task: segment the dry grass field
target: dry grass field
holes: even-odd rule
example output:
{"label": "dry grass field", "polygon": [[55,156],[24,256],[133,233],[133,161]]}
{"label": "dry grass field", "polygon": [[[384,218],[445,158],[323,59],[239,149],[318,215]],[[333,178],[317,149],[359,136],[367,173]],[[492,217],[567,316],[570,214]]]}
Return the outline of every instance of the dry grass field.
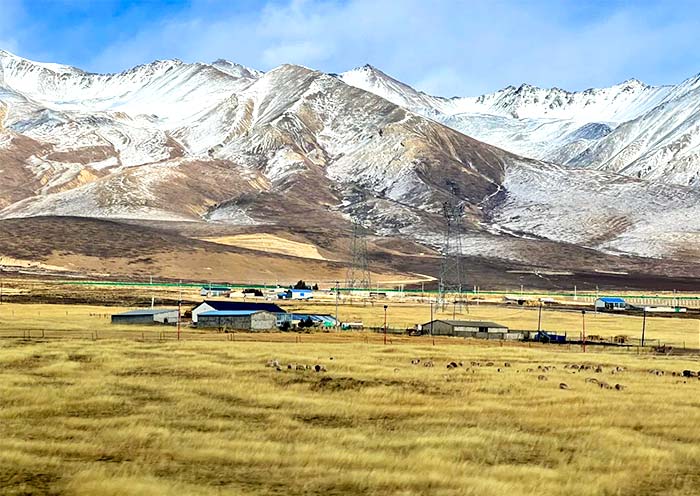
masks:
{"label": "dry grass field", "polygon": [[[0,493],[5,494],[133,495],[170,494],[217,495],[226,494],[395,495],[426,494],[471,495],[697,495],[700,487],[700,380],[675,377],[670,372],[700,368],[698,360],[625,354],[569,352],[564,349],[486,346],[462,341],[434,345],[428,338],[401,339],[389,346],[373,343],[334,341],[334,334],[309,335],[304,343],[241,342],[184,342],[150,343],[102,340],[0,341]],[[324,365],[326,372],[287,369],[287,364]],[[602,371],[570,369],[571,363],[601,365]],[[623,390],[603,389],[586,378],[624,386]],[[272,359],[279,360],[282,371],[265,365]],[[445,368],[449,361],[464,362],[454,370]],[[665,375],[649,374],[650,368],[665,371]],[[422,366],[431,359],[435,367]]]}
{"label": "dry grass field", "polygon": [[[125,332],[136,334],[161,332],[162,328],[111,325],[109,317],[112,313],[129,310],[137,307],[67,304],[25,304],[3,303],[0,307],[0,336],[9,332],[22,336],[25,330],[36,336],[43,330],[54,334],[64,332],[84,336],[94,333],[104,337],[116,336]],[[380,302],[365,302],[356,299],[351,302],[344,299],[338,308],[339,319],[344,322],[363,322],[366,327],[382,327],[384,322],[383,304],[387,303],[387,323],[390,328],[405,329],[430,321],[430,305],[395,301]],[[538,309],[532,307],[485,305],[472,305],[460,311],[449,306],[442,311],[434,305],[434,318],[474,320],[486,320],[499,322],[513,329],[534,330],[538,324]],[[645,334],[650,344],[664,344],[680,348],[700,348],[700,320],[687,318],[652,317],[648,315]],[[612,337],[621,335],[636,339],[641,337],[642,317],[604,313],[596,313],[589,311],[586,315],[586,336]],[[542,328],[561,333],[565,332],[574,339],[579,339],[582,326],[582,318],[579,312],[545,308],[542,313]],[[109,302],[129,297],[140,298],[145,303],[150,292],[148,288],[133,288],[113,289],[80,287],[75,290],[85,295],[95,291],[95,300]],[[335,305],[331,302],[279,302],[287,311],[312,312],[335,315]],[[162,305],[163,298],[173,301],[178,299],[178,288],[174,287],[157,293],[156,305]],[[196,290],[188,288],[184,296],[194,301],[201,300]],[[195,305],[183,305],[183,311]],[[173,328],[165,328],[164,332],[173,332]]]}
{"label": "dry grass field", "polygon": [[[487,320],[504,324],[513,329],[529,330],[538,329],[538,309],[534,307],[506,306],[502,305],[477,305],[471,304],[468,309],[464,308],[460,311],[448,305],[443,311],[434,305],[433,318],[468,320]],[[647,316],[645,337],[651,341],[655,341],[678,347],[700,348],[700,320]],[[586,335],[608,337],[623,335],[632,338],[640,338],[642,327],[642,317],[607,313],[596,313],[589,310],[586,314]],[[388,301],[387,318],[388,325],[397,329],[412,327],[417,323],[427,323],[431,318],[430,308],[429,304],[401,303]],[[545,307],[542,312],[542,328],[560,333],[566,333],[574,339],[578,339],[582,330],[582,315],[576,311],[563,311]],[[342,322],[363,322],[366,326],[383,327],[384,317],[383,303],[365,303],[357,301],[351,305],[345,304],[339,306],[339,317]],[[295,308],[334,315],[336,306],[331,303],[315,303],[298,303]]]}

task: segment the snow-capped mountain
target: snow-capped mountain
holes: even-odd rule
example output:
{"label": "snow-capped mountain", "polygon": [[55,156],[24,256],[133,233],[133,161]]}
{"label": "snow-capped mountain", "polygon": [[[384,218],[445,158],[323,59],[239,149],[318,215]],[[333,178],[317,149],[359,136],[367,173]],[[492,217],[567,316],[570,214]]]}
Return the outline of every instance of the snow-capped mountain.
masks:
{"label": "snow-capped mountain", "polygon": [[[471,254],[519,260],[525,255],[504,247],[507,240],[546,240],[612,252],[671,257],[700,234],[700,190],[618,175],[626,167],[598,164],[599,170],[564,168],[515,154],[467,136],[519,144],[521,155],[567,154],[561,164],[574,164],[587,154],[599,161],[609,148],[632,146],[616,136],[637,109],[636,123],[675,103],[679,88],[651,88],[635,82],[586,95],[521,87],[474,99],[445,99],[422,94],[368,66],[337,77],[295,65],[284,65],[265,73],[220,59],[210,64],[158,61],[115,74],[93,74],[64,65],[36,63],[0,50],[0,217],[55,215],[194,221],[243,226],[275,225],[294,230],[347,228],[351,216],[380,236],[400,236],[438,246],[441,242],[443,202],[461,202],[465,207],[465,247]],[[606,111],[604,120],[587,122],[594,108]],[[656,240],[652,245],[643,241],[649,235]]]}
{"label": "snow-capped mountain", "polygon": [[558,88],[544,89],[525,84],[518,87],[510,86],[494,93],[480,96],[448,99],[426,95],[370,66],[365,66],[339,75],[344,82],[364,89],[483,141],[524,156],[574,167],[609,170],[640,178],[652,178],[684,185],[700,186],[700,141],[697,118],[700,101],[700,76],[693,77],[676,86],[652,87],[634,79],[606,88],[569,92]]}

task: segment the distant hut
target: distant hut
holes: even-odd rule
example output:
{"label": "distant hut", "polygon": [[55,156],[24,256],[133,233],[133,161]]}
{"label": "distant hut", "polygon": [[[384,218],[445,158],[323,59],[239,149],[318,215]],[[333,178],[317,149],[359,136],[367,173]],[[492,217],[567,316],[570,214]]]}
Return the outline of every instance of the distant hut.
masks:
{"label": "distant hut", "polygon": [[206,300],[196,306],[192,311],[192,322],[197,325],[199,315],[205,312],[216,311],[264,311],[272,313],[276,315],[287,313],[282,308],[275,304],[258,302],[242,302],[228,301]]}
{"label": "distant hut", "polygon": [[484,321],[448,320],[437,319],[426,323],[421,326],[423,333],[439,336],[449,336],[494,339],[516,339],[516,336],[509,336],[508,327],[494,322]]}
{"label": "distant hut", "polygon": [[595,311],[623,311],[628,309],[628,305],[623,298],[615,297],[602,297],[595,300]]}
{"label": "distant hut", "polygon": [[177,323],[178,319],[178,309],[140,309],[112,315],[111,320],[111,324],[123,324],[146,325],[160,324],[173,325]]}
{"label": "distant hut", "polygon": [[277,315],[271,312],[259,310],[213,310],[198,314],[197,328],[208,328],[227,329],[245,331],[268,331],[277,329]]}

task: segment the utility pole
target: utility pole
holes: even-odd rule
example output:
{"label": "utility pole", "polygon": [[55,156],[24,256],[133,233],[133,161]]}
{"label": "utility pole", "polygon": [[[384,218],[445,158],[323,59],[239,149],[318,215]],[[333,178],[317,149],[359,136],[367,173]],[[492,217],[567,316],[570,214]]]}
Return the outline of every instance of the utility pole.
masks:
{"label": "utility pole", "polygon": [[179,300],[178,303],[177,327],[177,338],[178,342],[180,340],[181,328],[181,300]]}
{"label": "utility pole", "polygon": [[586,337],[585,320],[585,316],[586,312],[587,311],[583,310],[581,311],[582,315],[582,347],[584,354],[586,351]]}
{"label": "utility pole", "polygon": [[433,312],[433,302],[431,297],[430,300],[430,334],[432,337],[433,333],[433,319],[434,321]]}
{"label": "utility pole", "polygon": [[643,313],[643,323],[642,332],[641,343],[642,347],[644,346],[645,338],[646,318],[647,311],[645,306]]}
{"label": "utility pole", "polygon": [[542,309],[543,303],[540,301],[539,309],[538,314],[538,332],[542,331],[541,330],[541,323]]}
{"label": "utility pole", "polygon": [[385,304],[383,307],[384,309],[384,345],[388,344],[387,343],[387,311],[388,305]]}
{"label": "utility pole", "polygon": [[336,281],[335,292],[335,313],[336,327],[339,327],[338,313],[339,299],[339,281]]}

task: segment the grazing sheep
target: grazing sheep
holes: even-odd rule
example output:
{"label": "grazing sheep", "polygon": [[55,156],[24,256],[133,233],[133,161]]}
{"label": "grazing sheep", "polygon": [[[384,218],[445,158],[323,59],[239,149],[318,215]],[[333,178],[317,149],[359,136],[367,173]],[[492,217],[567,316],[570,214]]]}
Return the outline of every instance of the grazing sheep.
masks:
{"label": "grazing sheep", "polygon": [[288,364],[287,367],[288,370],[290,370],[294,368],[295,367],[291,364]]}
{"label": "grazing sheep", "polygon": [[527,367],[526,372],[534,372],[534,369],[530,368],[528,368]]}
{"label": "grazing sheep", "polygon": [[698,373],[691,370],[683,370],[682,374],[684,378],[685,377],[698,377]]}
{"label": "grazing sheep", "polygon": [[559,386],[560,389],[569,389],[569,386],[565,383],[560,383]]}
{"label": "grazing sheep", "polygon": [[494,362],[488,362],[484,365],[488,367],[494,366]]}
{"label": "grazing sheep", "polygon": [[457,368],[458,366],[456,362],[452,361],[451,363],[450,361],[447,368]]}
{"label": "grazing sheep", "polygon": [[598,373],[602,373],[603,371],[602,367],[601,366],[597,366],[594,370],[594,372]]}
{"label": "grazing sheep", "polygon": [[607,383],[603,381],[600,381],[598,384],[600,388],[605,389],[611,389],[611,386]]}
{"label": "grazing sheep", "polygon": [[429,361],[424,362],[424,366],[427,367],[433,367],[434,365],[433,361],[431,360],[427,360]]}
{"label": "grazing sheep", "polygon": [[619,391],[626,389],[624,388],[626,387],[620,384],[615,384],[613,388]]}
{"label": "grazing sheep", "polygon": [[266,363],[266,367],[268,367],[275,368],[280,366],[280,364],[278,360],[270,360]]}
{"label": "grazing sheep", "polygon": [[306,365],[300,364],[299,363],[296,367],[296,370],[306,370]]}
{"label": "grazing sheep", "polygon": [[599,384],[599,383],[598,379],[594,378],[587,378],[586,377],[585,382],[595,384]]}
{"label": "grazing sheep", "polygon": [[325,366],[323,365],[317,364],[314,366],[314,370],[317,372],[325,372],[327,371]]}
{"label": "grazing sheep", "polygon": [[416,359],[412,359],[411,362],[412,365],[418,365],[420,362],[421,361],[420,358],[414,358]]}
{"label": "grazing sheep", "polygon": [[548,380],[546,376],[544,375],[540,375],[536,378],[541,381],[546,381]]}
{"label": "grazing sheep", "polygon": [[511,364],[508,362],[504,362],[504,367],[511,367]]}

